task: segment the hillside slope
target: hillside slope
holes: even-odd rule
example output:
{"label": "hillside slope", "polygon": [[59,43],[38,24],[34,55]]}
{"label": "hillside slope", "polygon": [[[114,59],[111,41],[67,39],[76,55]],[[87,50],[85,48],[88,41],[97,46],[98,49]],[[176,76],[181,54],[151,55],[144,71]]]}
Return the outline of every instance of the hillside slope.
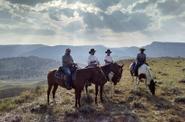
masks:
{"label": "hillside slope", "polygon": [[[125,64],[124,69],[123,76],[119,84],[117,84],[115,92],[111,98],[111,93],[110,91],[111,87],[110,82],[106,84],[104,92],[104,96],[105,102],[101,103],[99,102],[98,106],[94,104],[94,86],[90,86],[90,96],[86,97],[85,93],[83,91],[82,98],[82,106],[79,110],[74,108],[74,90],[68,91],[62,88],[59,88],[56,95],[56,103],[54,102],[47,106],[46,101],[46,95],[47,87],[40,88],[31,92],[28,91],[19,97],[5,100],[1,100],[0,105],[0,121],[4,121],[17,120],[25,122],[88,122],[129,122],[139,122],[137,121],[146,122],[184,122],[185,120],[184,115],[185,117],[185,83],[181,83],[178,81],[185,79],[185,59],[163,58],[159,58],[155,59],[150,59],[149,63],[157,79],[158,83],[156,94],[156,97],[149,94],[144,85],[144,83],[140,83],[138,92],[132,92],[133,84],[129,72],[128,68],[131,60],[124,60],[119,62]],[[2,105],[6,104],[10,105],[2,109]]]}
{"label": "hillside slope", "polygon": [[17,80],[23,79],[27,80],[32,79],[46,79],[46,75],[50,69],[51,70],[52,68],[56,68],[60,66],[60,63],[54,60],[49,59],[45,59],[34,56],[29,56],[31,57],[22,57],[6,58],[0,59],[0,79],[3,80],[12,80],[19,79]]}

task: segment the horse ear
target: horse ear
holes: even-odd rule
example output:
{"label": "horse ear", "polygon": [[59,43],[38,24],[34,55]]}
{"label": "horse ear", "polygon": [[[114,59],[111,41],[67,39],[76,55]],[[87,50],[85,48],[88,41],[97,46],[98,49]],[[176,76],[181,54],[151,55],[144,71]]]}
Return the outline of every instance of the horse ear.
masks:
{"label": "horse ear", "polygon": [[123,69],[124,65],[124,64],[122,64],[121,66]]}

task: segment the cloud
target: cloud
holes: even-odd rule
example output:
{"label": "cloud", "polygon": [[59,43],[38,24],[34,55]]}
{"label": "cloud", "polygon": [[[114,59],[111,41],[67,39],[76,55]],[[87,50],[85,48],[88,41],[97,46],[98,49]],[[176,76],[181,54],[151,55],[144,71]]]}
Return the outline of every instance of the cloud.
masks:
{"label": "cloud", "polygon": [[7,0],[10,2],[14,4],[20,4],[29,5],[33,6],[39,3],[43,3],[48,2],[53,0]]}
{"label": "cloud", "polygon": [[18,34],[20,36],[21,35],[25,36],[26,35],[42,35],[49,36],[57,34],[56,33],[56,32],[50,29],[42,29],[28,28],[16,28],[18,27],[12,28],[4,28],[0,27],[0,31],[2,35],[3,33],[10,34]]}
{"label": "cloud", "polygon": [[157,8],[158,6],[159,11],[160,10],[163,15],[178,15],[185,11],[185,4],[184,0],[165,0],[165,1],[158,3]]}
{"label": "cloud", "polygon": [[[3,35],[10,34],[14,34],[14,36],[37,36],[45,36],[49,38],[56,37],[55,39],[60,40],[60,36],[58,35],[63,35],[62,39],[69,40],[84,40],[80,42],[86,41],[89,43],[93,40],[98,43],[102,40],[116,41],[120,40],[119,43],[126,38],[128,41],[130,37],[125,35],[136,35],[137,37],[131,39],[135,40],[137,39],[148,43],[146,39],[152,40],[157,38],[163,37],[163,35],[171,34],[175,37],[180,35],[181,31],[185,30],[184,25],[185,27],[185,11],[185,4],[184,0],[0,0],[0,31]],[[176,31],[179,35],[172,34]],[[126,40],[125,43],[129,43]],[[139,41],[136,42],[139,44]]]}
{"label": "cloud", "polygon": [[128,32],[141,31],[147,28],[152,21],[149,16],[148,16],[143,13],[123,13],[120,11],[115,11],[111,14],[102,13],[95,15],[97,14],[87,13],[83,14],[84,22],[86,25],[87,23],[87,29],[89,30],[99,28],[97,29],[105,28],[109,29],[115,32]]}

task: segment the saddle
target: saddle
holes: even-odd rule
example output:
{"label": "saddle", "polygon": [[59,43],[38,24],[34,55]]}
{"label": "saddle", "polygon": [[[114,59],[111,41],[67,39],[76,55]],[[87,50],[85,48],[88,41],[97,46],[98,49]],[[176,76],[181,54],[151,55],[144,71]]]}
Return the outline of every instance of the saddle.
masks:
{"label": "saddle", "polygon": [[67,76],[64,74],[62,66],[60,67],[59,67],[57,71],[55,73],[55,77],[60,80],[65,80],[63,81],[67,80]]}
{"label": "saddle", "polygon": [[[136,76],[138,76],[138,69],[144,64],[137,64],[137,62],[133,62],[131,66],[131,72]],[[149,64],[147,63],[143,63],[147,65]]]}
{"label": "saddle", "polygon": [[[61,65],[56,72],[55,75],[55,76],[57,79],[66,81],[67,79],[67,75],[64,73],[63,68]],[[72,80],[75,80],[76,78],[76,69],[77,71],[76,67],[71,69],[72,74],[71,78],[72,76]]]}

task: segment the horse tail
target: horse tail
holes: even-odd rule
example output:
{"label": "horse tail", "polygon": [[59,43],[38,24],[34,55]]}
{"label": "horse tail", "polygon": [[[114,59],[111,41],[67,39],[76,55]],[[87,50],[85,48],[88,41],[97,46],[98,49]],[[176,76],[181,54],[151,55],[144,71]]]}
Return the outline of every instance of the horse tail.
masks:
{"label": "horse tail", "polygon": [[133,65],[133,61],[129,66],[130,71],[131,70]]}

